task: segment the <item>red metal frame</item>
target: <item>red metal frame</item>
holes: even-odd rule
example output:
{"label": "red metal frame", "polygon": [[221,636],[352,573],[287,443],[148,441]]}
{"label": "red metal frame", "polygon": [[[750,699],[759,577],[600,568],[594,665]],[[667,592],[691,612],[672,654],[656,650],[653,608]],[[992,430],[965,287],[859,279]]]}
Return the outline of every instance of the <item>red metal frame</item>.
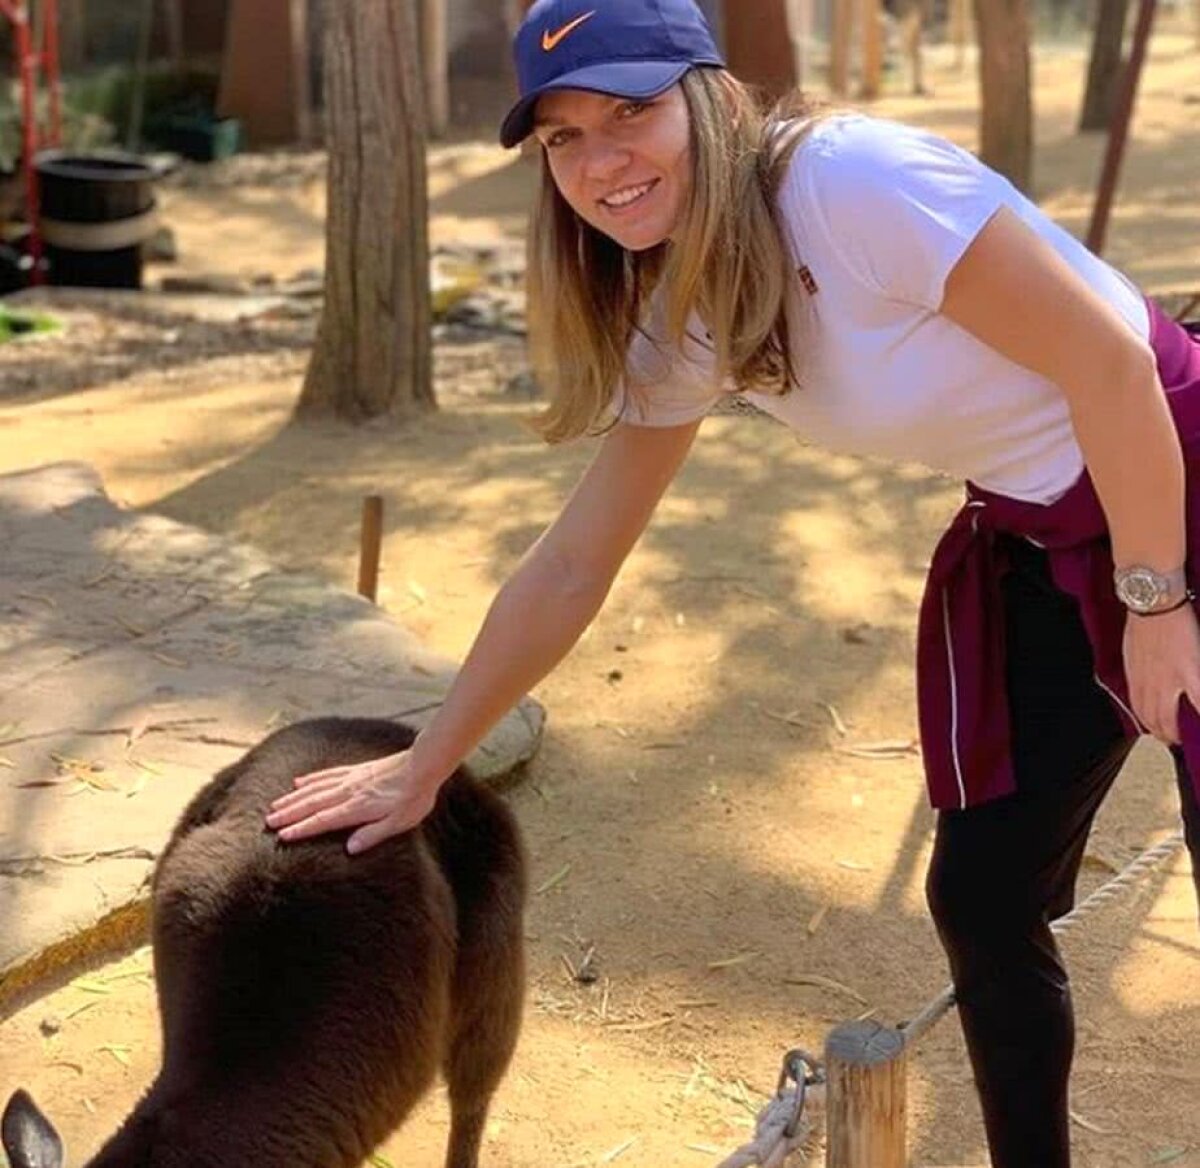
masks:
{"label": "red metal frame", "polygon": [[[42,43],[38,47],[33,44],[30,0],[0,0],[0,16],[7,18],[14,30],[16,64],[21,86],[22,162],[25,174],[27,213],[29,220],[29,253],[32,261],[31,282],[42,283],[42,242],[38,224],[38,182],[34,162],[37,151],[48,145],[58,145],[61,141],[62,119],[57,0],[42,0]],[[49,89],[49,130],[43,137],[37,116],[36,97],[39,81],[43,75]]]}

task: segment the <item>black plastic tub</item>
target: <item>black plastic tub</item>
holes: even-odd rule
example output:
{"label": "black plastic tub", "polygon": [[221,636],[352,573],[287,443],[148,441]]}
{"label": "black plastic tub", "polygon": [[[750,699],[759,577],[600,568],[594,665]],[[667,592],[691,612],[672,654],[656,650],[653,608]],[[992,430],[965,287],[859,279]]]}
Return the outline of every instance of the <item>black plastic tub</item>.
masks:
{"label": "black plastic tub", "polygon": [[60,285],[127,288],[142,287],[142,243],[154,232],[154,182],[159,172],[135,155],[114,151],[90,152],[44,151],[34,159],[39,181],[39,214],[50,283]]}

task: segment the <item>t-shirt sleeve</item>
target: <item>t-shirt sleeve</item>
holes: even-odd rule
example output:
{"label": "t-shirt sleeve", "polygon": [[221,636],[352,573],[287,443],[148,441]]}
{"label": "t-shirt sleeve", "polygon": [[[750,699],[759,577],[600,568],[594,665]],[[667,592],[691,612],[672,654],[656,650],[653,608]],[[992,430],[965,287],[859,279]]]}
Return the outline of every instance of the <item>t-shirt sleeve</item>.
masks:
{"label": "t-shirt sleeve", "polygon": [[634,332],[628,351],[625,377],[617,389],[611,410],[618,419],[636,425],[662,427],[687,424],[705,416],[722,396],[724,388],[716,374],[712,350],[699,318],[691,319],[682,346],[673,346],[661,339],[661,321],[653,311],[644,327]]}
{"label": "t-shirt sleeve", "polygon": [[807,202],[837,255],[859,281],[878,294],[936,311],[942,303],[946,279],[964,252],[1012,191],[1006,180],[963,149],[935,135],[887,120],[857,118],[821,140],[806,160]]}

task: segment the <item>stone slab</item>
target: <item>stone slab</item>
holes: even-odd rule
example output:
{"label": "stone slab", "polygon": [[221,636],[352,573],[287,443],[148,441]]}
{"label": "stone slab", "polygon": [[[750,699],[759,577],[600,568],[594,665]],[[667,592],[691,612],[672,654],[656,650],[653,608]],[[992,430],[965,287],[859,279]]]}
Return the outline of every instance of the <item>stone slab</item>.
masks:
{"label": "stone slab", "polygon": [[[83,463],[63,463],[0,477],[0,1017],[36,989],[95,957],[133,944],[144,934],[146,886],[156,857],[185,803],[214,773],[274,729],[305,717],[333,714],[385,716],[423,725],[435,711],[457,666],[431,652],[372,603],[308,577],[281,571],[256,550],[162,517],[121,510],[108,499],[96,473]],[[499,783],[532,756],[540,741],[545,712],[528,698],[505,718],[468,761],[479,777]]]}
{"label": "stone slab", "polygon": [[89,310],[114,314],[129,313],[151,313],[164,318],[221,325],[256,319],[261,316],[287,310],[289,302],[288,296],[269,292],[257,293],[246,290],[218,290],[215,284],[211,290],[183,291],[132,291],[44,286],[15,293],[6,298],[11,305],[35,307],[52,312],[59,310]]}

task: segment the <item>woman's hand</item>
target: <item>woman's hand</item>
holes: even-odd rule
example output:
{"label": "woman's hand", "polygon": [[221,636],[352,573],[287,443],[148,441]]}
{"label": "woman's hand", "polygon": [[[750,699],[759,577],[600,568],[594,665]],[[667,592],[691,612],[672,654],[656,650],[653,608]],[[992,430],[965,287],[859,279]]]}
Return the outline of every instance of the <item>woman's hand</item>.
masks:
{"label": "woman's hand", "polygon": [[1176,611],[1152,616],[1128,615],[1124,643],[1124,654],[1131,699],[1135,714],[1149,732],[1165,743],[1176,746],[1180,740],[1178,721],[1179,699],[1185,696],[1196,710],[1200,712],[1200,626],[1190,603]]}
{"label": "woman's hand", "polygon": [[366,850],[385,839],[415,827],[433,808],[440,783],[419,782],[413,772],[409,750],[364,763],[332,768],[297,777],[294,781],[296,789],[274,800],[266,819],[267,826],[277,831],[282,840],[290,842],[331,831],[359,827],[348,839],[347,851],[352,854]]}

